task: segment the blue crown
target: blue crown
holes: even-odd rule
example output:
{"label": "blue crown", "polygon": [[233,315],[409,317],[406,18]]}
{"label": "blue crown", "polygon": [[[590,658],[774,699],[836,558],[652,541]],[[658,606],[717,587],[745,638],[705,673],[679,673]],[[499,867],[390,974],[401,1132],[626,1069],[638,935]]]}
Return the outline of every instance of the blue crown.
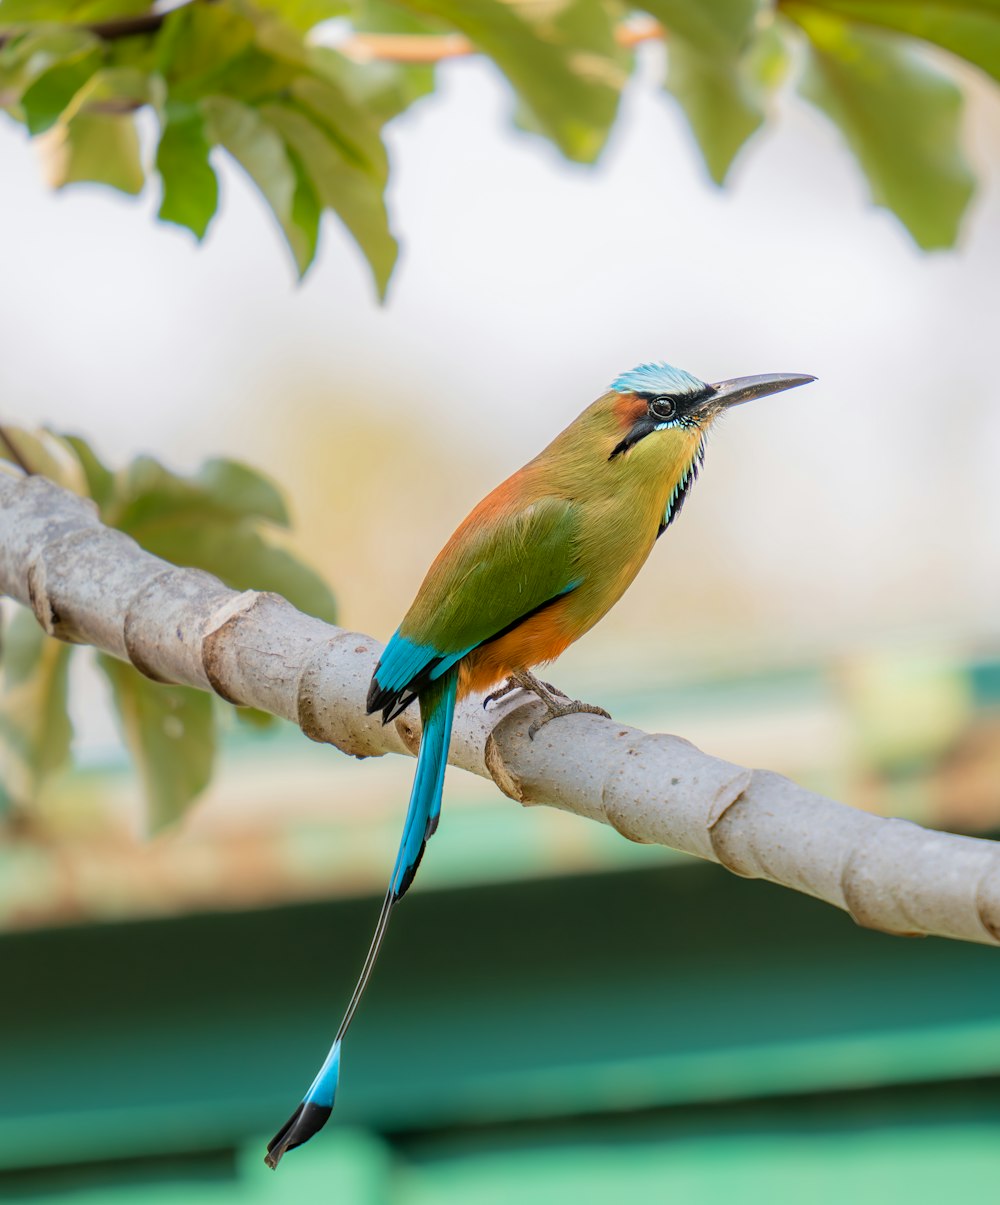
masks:
{"label": "blue crown", "polygon": [[618,376],[612,383],[611,389],[623,393],[629,392],[658,394],[701,393],[706,387],[705,383],[691,374],[663,362],[642,364]]}

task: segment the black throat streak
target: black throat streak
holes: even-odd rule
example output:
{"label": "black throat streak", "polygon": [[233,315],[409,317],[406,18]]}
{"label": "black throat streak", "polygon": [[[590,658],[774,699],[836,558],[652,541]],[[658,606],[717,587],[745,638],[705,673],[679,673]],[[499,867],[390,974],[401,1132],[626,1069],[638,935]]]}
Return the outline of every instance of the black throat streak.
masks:
{"label": "black throat streak", "polygon": [[658,527],[656,539],[658,539],[678,516],[692,486],[695,481],[704,462],[705,450],[705,442],[703,438],[686,472],[674,490],[666,506],[663,518]]}

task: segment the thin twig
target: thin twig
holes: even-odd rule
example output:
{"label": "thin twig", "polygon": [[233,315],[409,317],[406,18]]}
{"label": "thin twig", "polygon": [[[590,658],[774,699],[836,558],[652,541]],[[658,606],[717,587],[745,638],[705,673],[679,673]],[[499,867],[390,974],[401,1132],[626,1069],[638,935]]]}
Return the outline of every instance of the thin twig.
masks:
{"label": "thin twig", "polygon": [[[358,62],[379,61],[407,65],[430,65],[448,59],[476,54],[480,51],[471,40],[460,34],[430,35],[363,33],[352,34],[337,47],[342,53]],[[647,41],[662,39],[664,35],[663,27],[653,20],[619,25],[615,32],[617,42],[622,47],[631,48]]]}

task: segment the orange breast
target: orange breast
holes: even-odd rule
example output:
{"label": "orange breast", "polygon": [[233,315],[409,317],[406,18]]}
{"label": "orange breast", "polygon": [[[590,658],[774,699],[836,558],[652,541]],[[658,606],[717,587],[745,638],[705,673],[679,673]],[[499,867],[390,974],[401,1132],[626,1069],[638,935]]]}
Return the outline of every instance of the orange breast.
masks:
{"label": "orange breast", "polygon": [[472,651],[461,663],[458,693],[459,699],[470,693],[484,693],[503,681],[514,669],[527,669],[552,660],[559,656],[579,635],[567,621],[567,604],[561,599],[521,624],[514,630]]}

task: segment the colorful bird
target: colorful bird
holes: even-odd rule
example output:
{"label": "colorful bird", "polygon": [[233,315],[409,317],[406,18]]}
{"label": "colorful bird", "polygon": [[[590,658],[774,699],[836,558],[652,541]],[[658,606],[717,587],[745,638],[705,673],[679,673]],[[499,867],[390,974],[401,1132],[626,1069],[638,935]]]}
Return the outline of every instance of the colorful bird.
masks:
{"label": "colorful bird", "polygon": [[485,497],[459,526],[431,566],[411,606],[376,667],[367,700],[368,714],[380,710],[385,724],[418,701],[423,733],[404,829],[388,889],[368,955],[328,1056],[299,1106],[268,1146],[266,1162],[275,1168],[284,1152],[305,1142],[325,1124],[332,1110],[338,1081],[341,1045],[371,974],[393,909],[413,881],[427,842],[437,828],[455,704],[467,694],[494,690],[483,705],[519,687],[540,697],[546,716],[531,727],[530,734],[552,719],[577,712],[607,713],[593,705],[572,701],[532,676],[530,668],[554,659],[602,618],[630,585],[658,539],[678,515],[703,462],[707,432],[721,414],[737,404],[814,381],[815,377],[797,374],[747,376],[710,384],[665,363],[648,363],[625,373],[539,454]]}

